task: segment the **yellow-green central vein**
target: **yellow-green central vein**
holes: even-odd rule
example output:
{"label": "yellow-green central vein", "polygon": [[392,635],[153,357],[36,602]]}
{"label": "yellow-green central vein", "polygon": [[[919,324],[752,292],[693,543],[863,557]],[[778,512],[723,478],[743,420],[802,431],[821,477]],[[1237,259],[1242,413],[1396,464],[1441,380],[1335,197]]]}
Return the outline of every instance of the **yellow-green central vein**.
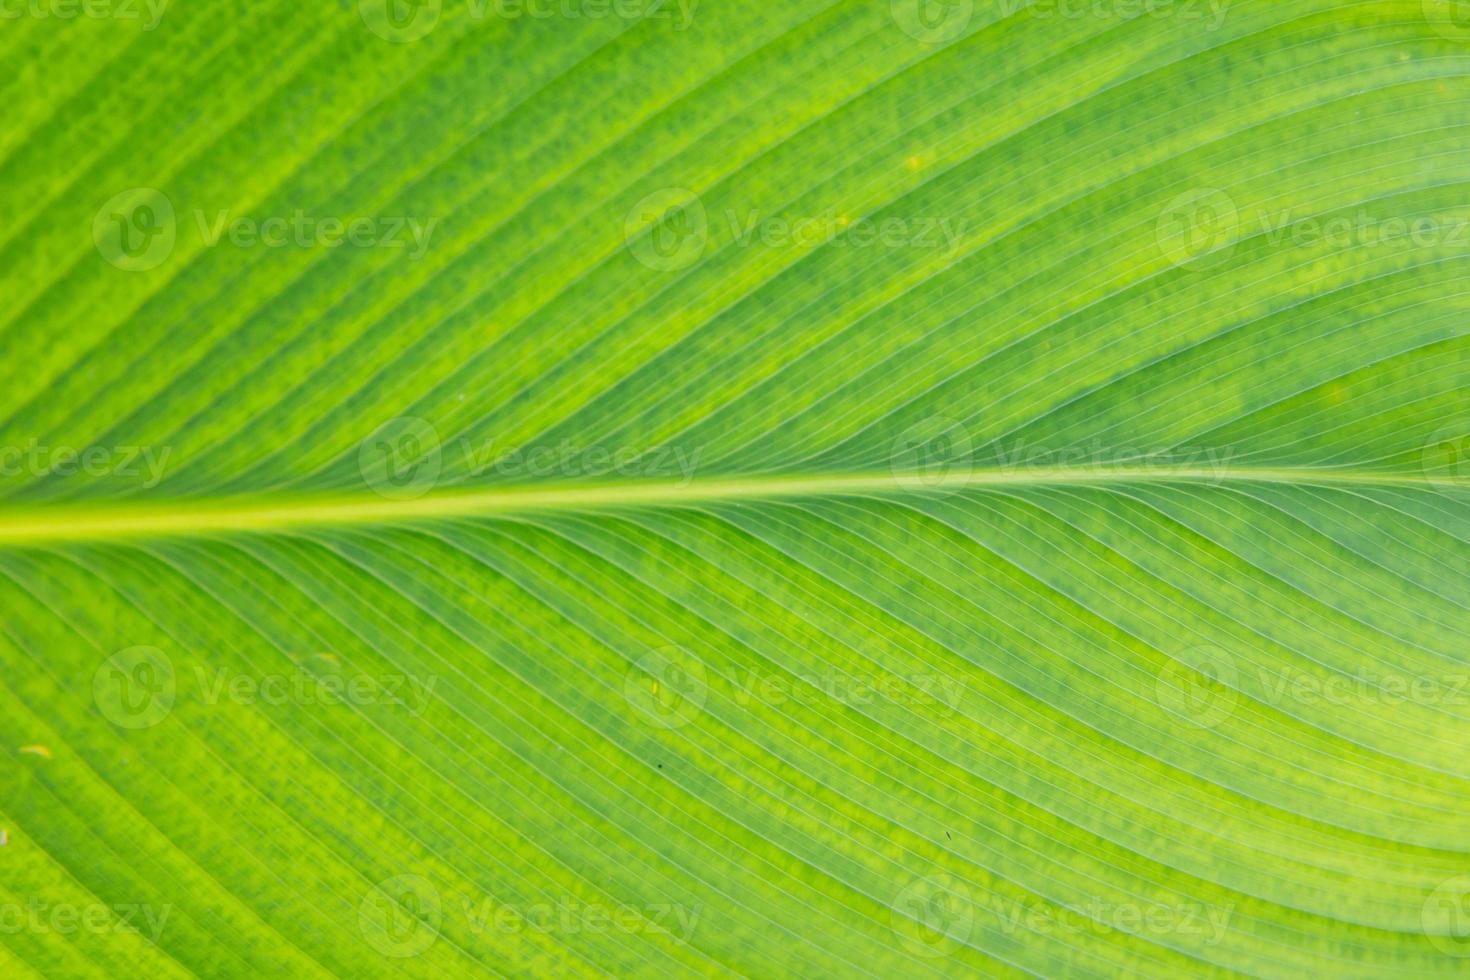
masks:
{"label": "yellow-green central vein", "polygon": [[0,545],[279,531],[318,527],[395,524],[437,519],[642,506],[673,506],[745,500],[772,500],[840,495],[949,493],[994,487],[1184,483],[1203,486],[1254,483],[1312,486],[1445,487],[1462,485],[1420,475],[1309,468],[1179,468],[1151,467],[984,469],[930,473],[880,473],[742,477],[610,484],[515,486],[433,492],[411,499],[397,499],[370,492],[336,496],[133,502],[46,505],[0,510]]}

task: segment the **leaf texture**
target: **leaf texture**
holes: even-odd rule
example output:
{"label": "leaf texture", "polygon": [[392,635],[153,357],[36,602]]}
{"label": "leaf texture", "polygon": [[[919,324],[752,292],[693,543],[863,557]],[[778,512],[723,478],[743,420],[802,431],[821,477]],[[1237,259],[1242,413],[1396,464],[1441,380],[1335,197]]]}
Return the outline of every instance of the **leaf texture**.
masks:
{"label": "leaf texture", "polygon": [[1470,256],[1470,22],[1463,2],[878,0],[189,2],[88,5],[35,0],[0,26],[0,33],[0,832],[0,971],[9,976],[1205,976],[1413,978],[1470,972],[1470,296],[1462,286]]}

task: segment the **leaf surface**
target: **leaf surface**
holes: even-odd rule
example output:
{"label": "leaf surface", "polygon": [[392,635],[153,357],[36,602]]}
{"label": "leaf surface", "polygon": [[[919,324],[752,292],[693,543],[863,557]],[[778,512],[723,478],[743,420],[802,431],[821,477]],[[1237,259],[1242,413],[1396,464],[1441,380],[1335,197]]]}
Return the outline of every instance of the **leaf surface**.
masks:
{"label": "leaf surface", "polygon": [[249,4],[196,0],[67,17],[34,3],[0,27],[0,630],[0,971],[13,976],[1211,976],[1412,978],[1465,972],[1470,961],[1470,298],[1461,285],[1470,259],[1470,23],[1451,2],[654,2]]}

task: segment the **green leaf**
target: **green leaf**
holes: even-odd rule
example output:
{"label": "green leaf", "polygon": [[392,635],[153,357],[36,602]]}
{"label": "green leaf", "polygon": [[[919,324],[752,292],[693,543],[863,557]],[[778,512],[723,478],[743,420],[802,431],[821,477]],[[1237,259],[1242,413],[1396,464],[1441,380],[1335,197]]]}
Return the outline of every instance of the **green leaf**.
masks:
{"label": "green leaf", "polygon": [[1177,0],[367,0],[333,3],[25,0],[0,13],[0,934],[3,976],[1209,976],[1415,978],[1470,971],[1470,296],[1470,17],[1466,3]]}

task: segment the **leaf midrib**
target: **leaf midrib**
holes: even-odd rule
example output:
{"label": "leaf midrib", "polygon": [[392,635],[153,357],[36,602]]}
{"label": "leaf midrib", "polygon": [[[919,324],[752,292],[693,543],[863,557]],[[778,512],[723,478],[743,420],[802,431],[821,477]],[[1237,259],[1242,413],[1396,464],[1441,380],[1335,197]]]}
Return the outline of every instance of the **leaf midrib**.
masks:
{"label": "leaf midrib", "polygon": [[941,474],[890,472],[807,475],[774,475],[617,483],[515,485],[431,492],[412,499],[392,499],[367,491],[349,495],[176,500],[165,504],[130,501],[54,504],[0,510],[0,545],[88,541],[101,542],[134,538],[194,536],[228,533],[263,533],[325,527],[383,525],[451,518],[647,506],[676,506],[744,500],[773,500],[841,495],[922,495],[983,488],[1137,484],[1192,484],[1198,486],[1262,483],[1302,486],[1461,487],[1463,482],[1417,474],[1318,468],[1248,468],[1076,467],[956,470]]}

